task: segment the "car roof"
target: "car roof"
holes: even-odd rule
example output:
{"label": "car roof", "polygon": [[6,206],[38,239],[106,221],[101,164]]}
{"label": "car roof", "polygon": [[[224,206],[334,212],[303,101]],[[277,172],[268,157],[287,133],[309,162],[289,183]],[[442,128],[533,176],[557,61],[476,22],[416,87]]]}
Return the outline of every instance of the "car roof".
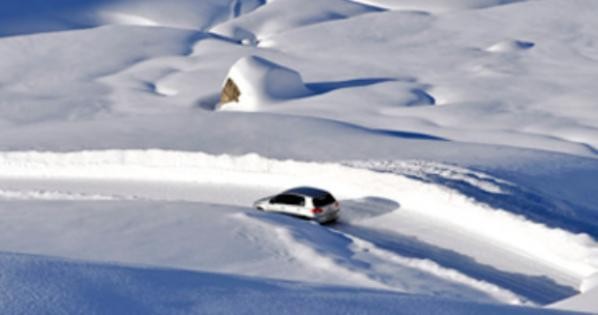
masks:
{"label": "car roof", "polygon": [[324,190],[312,187],[308,187],[304,186],[306,187],[298,187],[290,189],[284,192],[284,194],[294,194],[306,196],[311,197],[321,197],[326,195],[330,193]]}

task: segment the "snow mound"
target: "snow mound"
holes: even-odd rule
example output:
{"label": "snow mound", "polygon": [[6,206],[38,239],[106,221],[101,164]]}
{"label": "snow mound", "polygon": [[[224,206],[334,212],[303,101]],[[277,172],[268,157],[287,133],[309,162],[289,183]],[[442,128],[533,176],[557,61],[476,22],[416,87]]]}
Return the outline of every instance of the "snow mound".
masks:
{"label": "snow mound", "polygon": [[504,40],[493,45],[485,49],[490,52],[501,53],[513,52],[527,50],[532,48],[536,45],[532,42],[520,40]]}
{"label": "snow mound", "polygon": [[233,99],[234,103],[230,102],[220,103],[221,107],[248,111],[255,110],[262,106],[299,97],[310,95],[311,91],[307,89],[299,73],[291,69],[257,56],[249,56],[240,59],[232,66],[227,77],[227,84],[230,80],[235,85],[239,93],[236,98]]}
{"label": "snow mound", "polygon": [[379,11],[378,9],[365,5],[344,0],[329,0],[325,1],[315,0],[305,0],[301,1],[289,0],[279,0],[270,2],[258,10],[218,25],[209,31],[240,41],[255,44],[259,44],[263,40],[275,35],[298,28],[320,23],[324,23],[336,20],[349,18],[367,13]]}

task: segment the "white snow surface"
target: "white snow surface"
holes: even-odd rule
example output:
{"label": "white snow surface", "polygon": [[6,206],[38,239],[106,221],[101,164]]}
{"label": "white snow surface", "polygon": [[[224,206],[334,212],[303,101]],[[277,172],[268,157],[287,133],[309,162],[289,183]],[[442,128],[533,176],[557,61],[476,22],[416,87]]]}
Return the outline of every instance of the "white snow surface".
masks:
{"label": "white snow surface", "polygon": [[250,56],[241,59],[233,65],[227,77],[233,82],[241,92],[238,102],[235,101],[224,104],[220,104],[220,109],[234,109],[251,111],[259,109],[260,106],[278,103],[284,100],[308,96],[311,92],[306,88],[301,78],[300,74],[293,70],[256,56]]}
{"label": "white snow surface", "polygon": [[[598,265],[598,91],[595,87],[598,74],[598,3],[593,0],[58,0],[25,0],[0,2],[0,242],[0,312],[5,313],[260,313],[388,313],[399,309],[407,313],[492,314],[561,312],[550,308],[597,313],[595,284]],[[340,201],[344,212],[336,224],[321,226],[312,222],[250,209],[254,200],[300,184],[328,188]],[[232,77],[241,89],[240,103],[217,106],[225,78]]]}
{"label": "white snow surface", "polygon": [[57,314],[83,313],[90,314],[187,314],[200,313],[223,314],[275,314],[288,313],[317,314],[323,312],[330,314],[352,314],[391,313],[400,308],[402,314],[460,314],[472,312],[488,314],[570,314],[562,311],[553,311],[488,304],[469,303],[447,299],[430,300],[422,297],[381,291],[334,286],[319,285],[249,277],[166,268],[117,264],[101,264],[39,256],[9,254],[3,253],[0,258],[5,276],[0,278],[0,296],[4,302],[0,306],[0,312],[14,314],[36,313]]}
{"label": "white snow surface", "polygon": [[[106,151],[56,154],[29,152],[13,152],[0,155],[0,174],[6,178],[39,178],[89,180],[113,180],[183,182],[246,186],[263,186],[273,190],[282,189],[286,186],[316,186],[335,191],[339,197],[358,198],[376,197],[394,201],[407,211],[413,211],[478,236],[533,257],[539,261],[560,269],[582,279],[598,271],[598,245],[589,235],[568,233],[564,230],[551,228],[498,209],[491,209],[450,191],[398,175],[348,167],[342,165],[271,160],[255,155],[239,156],[210,156],[206,154],[157,151]],[[551,243],[550,248],[542,245],[547,242]],[[510,233],[503,233],[504,229],[508,229]]]}

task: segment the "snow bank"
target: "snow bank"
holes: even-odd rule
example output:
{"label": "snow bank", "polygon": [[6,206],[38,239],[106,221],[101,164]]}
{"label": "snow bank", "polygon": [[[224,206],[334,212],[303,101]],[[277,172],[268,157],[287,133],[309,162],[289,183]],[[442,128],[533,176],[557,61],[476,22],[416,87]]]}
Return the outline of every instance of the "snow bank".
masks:
{"label": "snow bank", "polygon": [[358,288],[327,286],[202,272],[74,261],[57,258],[0,253],[0,312],[4,314],[71,314],[75,313],[96,314],[188,314],[199,313],[222,314],[279,314],[283,313],[304,314],[346,314],[351,313],[388,314],[400,309],[402,314],[462,314],[466,313],[489,314],[565,314],[563,312],[538,309],[465,302]]}
{"label": "snow bank", "polygon": [[496,209],[477,203],[468,197],[433,184],[423,183],[403,176],[329,163],[313,163],[272,160],[253,154],[241,156],[214,156],[201,153],[194,153],[151,150],[147,151],[95,151],[67,153],[12,152],[0,154],[0,176],[7,178],[59,178],[109,180],[145,180],[244,185],[252,187],[261,186],[281,189],[298,185],[314,185],[334,191],[339,197],[360,198],[376,196],[394,200],[401,204],[403,211],[409,211],[452,226],[495,244],[531,258],[581,279],[598,271],[598,245],[589,236],[551,228],[500,209]]}
{"label": "snow bank", "polygon": [[305,86],[299,73],[293,70],[260,57],[256,56],[250,56],[239,59],[231,68],[227,77],[236,85],[240,93],[237,104],[232,103],[220,104],[221,108],[233,108],[239,110],[252,110],[275,102],[309,95],[310,91]]}

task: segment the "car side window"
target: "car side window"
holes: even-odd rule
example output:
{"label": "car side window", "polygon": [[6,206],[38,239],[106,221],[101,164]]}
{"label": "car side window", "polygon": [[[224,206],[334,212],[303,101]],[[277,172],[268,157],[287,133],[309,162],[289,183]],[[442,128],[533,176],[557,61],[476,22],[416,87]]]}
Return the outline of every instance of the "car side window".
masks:
{"label": "car side window", "polygon": [[290,205],[300,206],[304,206],[305,205],[305,201],[304,197],[298,196],[296,196],[290,195],[291,198],[288,199]]}
{"label": "car side window", "polygon": [[331,195],[329,194],[324,195],[326,196],[318,197],[313,199],[314,205],[317,207],[321,207],[326,206],[335,202],[336,202],[335,198]]}
{"label": "car side window", "polygon": [[270,200],[270,203],[275,204],[294,205],[299,206],[303,206],[305,205],[305,201],[303,197],[294,195],[283,195],[285,194],[276,196]]}
{"label": "car side window", "polygon": [[270,203],[273,204],[282,204],[284,199],[284,195],[278,195],[276,196],[271,199],[270,198]]}

